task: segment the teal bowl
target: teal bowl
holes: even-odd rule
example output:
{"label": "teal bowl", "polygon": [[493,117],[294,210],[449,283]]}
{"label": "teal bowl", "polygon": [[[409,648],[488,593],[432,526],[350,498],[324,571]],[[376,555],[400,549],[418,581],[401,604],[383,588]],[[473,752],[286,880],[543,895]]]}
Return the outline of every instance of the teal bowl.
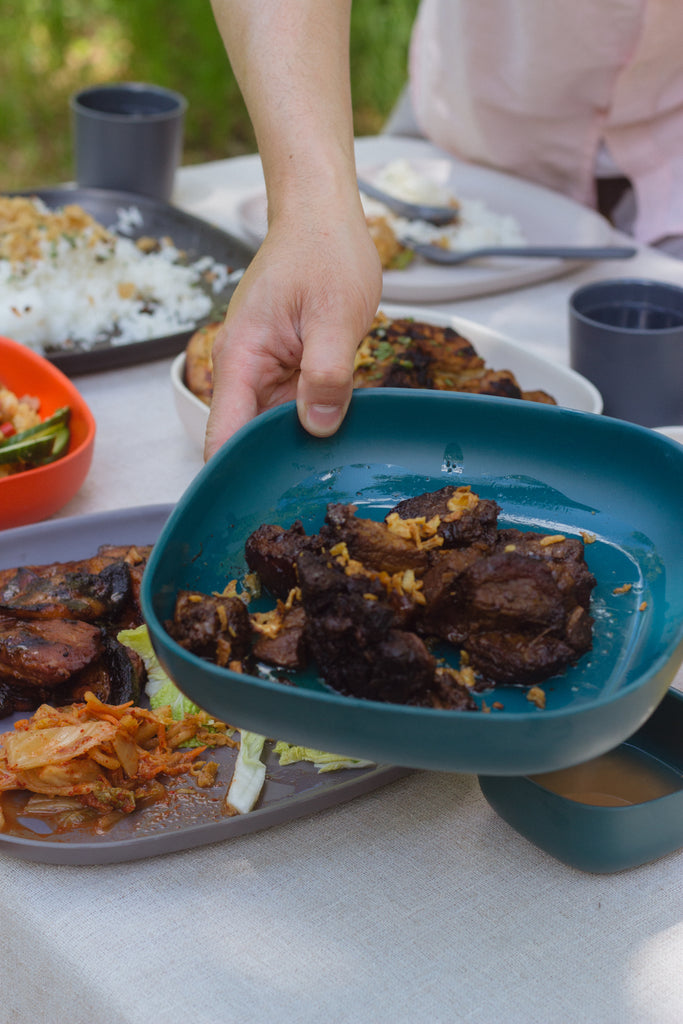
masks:
{"label": "teal bowl", "polygon": [[[644,723],[663,698],[683,658],[683,546],[680,533],[683,502],[683,447],[648,429],[602,416],[507,399],[420,390],[379,389],[355,392],[345,424],[333,438],[318,440],[301,429],[293,403],[267,412],[237,433],[198,474],[172,513],[152,553],[141,588],[144,613],[159,660],[181,689],[207,711],[240,727],[292,742],[406,767],[518,776],[577,764],[615,747]],[[310,533],[320,529],[328,502],[353,502],[363,516],[380,519],[395,502],[451,483],[466,484],[501,506],[500,525],[577,535],[587,531],[596,539],[586,547],[588,565],[599,581],[593,596],[594,649],[563,675],[544,682],[546,709],[531,705],[521,687],[505,686],[483,695],[489,707],[495,698],[505,709],[483,713],[439,710],[359,699],[334,693],[313,675],[300,674],[293,686],[220,668],[182,649],[164,630],[180,588],[222,592],[228,581],[245,573],[244,544],[251,531],[266,522],[287,526],[299,518]],[[612,593],[625,582],[631,585],[629,593]]]}
{"label": "teal bowl", "polygon": [[562,862],[586,872],[610,873],[642,865],[683,847],[683,693],[671,689],[649,720],[630,738],[614,750],[579,766],[530,778],[480,777],[479,782],[484,797],[497,814],[529,841]]}

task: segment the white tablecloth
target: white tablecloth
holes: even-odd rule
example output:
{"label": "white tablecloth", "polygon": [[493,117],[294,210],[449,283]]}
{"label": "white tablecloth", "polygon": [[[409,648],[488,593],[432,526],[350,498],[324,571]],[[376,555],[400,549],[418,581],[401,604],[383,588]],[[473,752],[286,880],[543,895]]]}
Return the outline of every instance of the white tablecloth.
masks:
{"label": "white tablecloth", "polygon": [[[603,877],[568,869],[515,834],[486,804],[472,776],[417,772],[363,798],[299,821],[197,850],[116,866],[60,867],[23,862],[0,853],[0,1024],[139,1024],[285,1021],[289,1024],[390,1024],[425,1021],[436,1024],[679,1024],[683,1017],[683,853],[633,870]],[[168,359],[76,380],[99,422],[94,465],[85,485],[61,516],[176,500],[201,466],[201,455],[185,435],[174,410]],[[562,362],[567,360],[567,298],[581,282],[626,272],[606,262],[527,289],[435,307],[470,317]],[[238,202],[263,185],[258,157],[247,157],[180,170],[175,203],[239,235]],[[682,282],[683,264],[643,248],[626,273]],[[359,140],[359,154],[365,161],[431,151],[424,144],[384,138]]]}

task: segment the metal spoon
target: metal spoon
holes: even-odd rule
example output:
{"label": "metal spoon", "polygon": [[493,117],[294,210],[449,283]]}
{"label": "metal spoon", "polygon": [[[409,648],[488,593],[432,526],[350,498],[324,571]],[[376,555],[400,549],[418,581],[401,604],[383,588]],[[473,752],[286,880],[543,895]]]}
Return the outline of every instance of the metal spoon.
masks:
{"label": "metal spoon", "polygon": [[637,253],[637,248],[629,246],[568,246],[564,245],[483,247],[475,249],[458,251],[427,243],[421,243],[407,237],[399,239],[402,245],[431,262],[447,265],[456,265],[486,257],[517,257],[556,258],[574,260],[629,259]]}
{"label": "metal spoon", "polygon": [[360,192],[381,202],[401,217],[412,220],[421,220],[440,226],[455,222],[459,216],[459,211],[457,207],[447,207],[418,203],[414,203],[400,199],[380,189],[364,179],[358,178],[358,185]]}

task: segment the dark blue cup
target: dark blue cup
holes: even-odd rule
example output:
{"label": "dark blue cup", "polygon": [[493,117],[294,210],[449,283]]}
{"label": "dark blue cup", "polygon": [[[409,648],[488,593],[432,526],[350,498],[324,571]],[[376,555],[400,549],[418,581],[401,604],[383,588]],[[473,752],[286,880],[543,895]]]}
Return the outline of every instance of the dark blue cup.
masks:
{"label": "dark blue cup", "polygon": [[595,384],[602,394],[605,414],[649,427],[683,424],[683,287],[664,282],[625,278],[595,282],[581,287],[570,297],[569,310],[570,363],[572,367]]}
{"label": "dark blue cup", "polygon": [[176,169],[181,161],[184,124],[187,101],[181,94],[155,85],[134,82],[99,85],[83,90],[71,98],[76,180],[79,186],[126,191],[168,201],[172,194]]}

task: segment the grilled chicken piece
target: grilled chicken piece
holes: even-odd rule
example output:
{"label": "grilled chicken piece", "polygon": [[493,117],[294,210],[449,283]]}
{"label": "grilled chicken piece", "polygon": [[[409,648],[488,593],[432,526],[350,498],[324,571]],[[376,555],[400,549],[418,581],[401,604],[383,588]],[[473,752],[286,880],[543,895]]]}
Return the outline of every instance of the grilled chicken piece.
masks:
{"label": "grilled chicken piece", "polygon": [[190,390],[207,405],[211,404],[213,385],[212,347],[216,335],[223,321],[205,325],[195,332],[191,337],[186,347],[185,370],[185,382]]}
{"label": "grilled chicken piece", "polygon": [[92,691],[102,702],[117,705],[132,701],[138,704],[146,675],[146,670],[140,656],[134,651],[120,643],[117,639],[104,633],[102,642],[103,650],[100,658],[75,675],[59,689],[59,704],[65,704],[84,701],[86,691]]}
{"label": "grilled chicken piece", "polygon": [[426,323],[408,318],[388,319],[383,313],[378,313],[371,329],[358,350],[354,374],[354,387],[360,388],[389,386],[465,392],[556,404],[553,397],[542,391],[523,392],[514,374],[508,369],[495,370],[487,366],[470,341],[452,328]]}

